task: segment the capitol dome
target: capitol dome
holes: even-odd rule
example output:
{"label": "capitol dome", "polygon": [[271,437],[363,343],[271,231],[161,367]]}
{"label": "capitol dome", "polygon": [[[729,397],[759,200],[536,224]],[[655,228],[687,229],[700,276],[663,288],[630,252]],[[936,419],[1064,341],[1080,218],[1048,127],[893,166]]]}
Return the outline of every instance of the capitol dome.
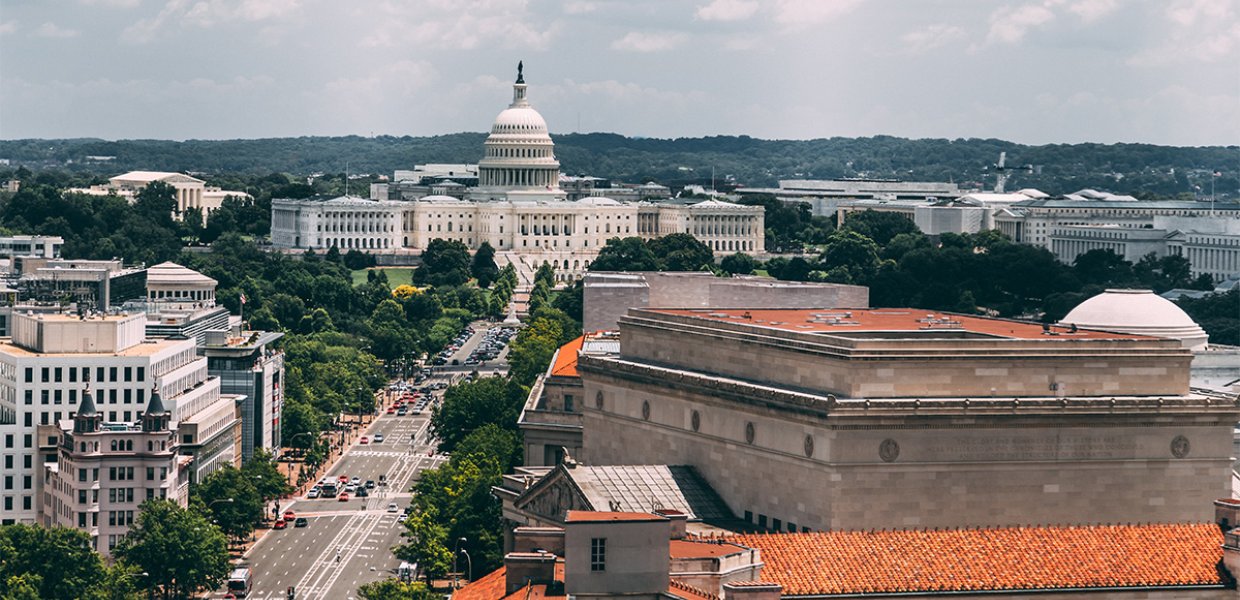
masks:
{"label": "capitol dome", "polygon": [[1059,322],[1064,325],[1074,325],[1084,328],[1177,339],[1181,341],[1183,347],[1195,350],[1203,350],[1209,337],[1198,324],[1174,303],[1148,290],[1122,289],[1110,289],[1079,304]]}
{"label": "capitol dome", "polygon": [[559,163],[554,154],[554,147],[545,119],[528,102],[522,71],[523,66],[519,63],[517,79],[513,86],[513,102],[496,116],[484,145],[484,157],[478,162],[480,196],[511,199],[507,192],[515,192],[519,195],[532,193],[559,197]]}

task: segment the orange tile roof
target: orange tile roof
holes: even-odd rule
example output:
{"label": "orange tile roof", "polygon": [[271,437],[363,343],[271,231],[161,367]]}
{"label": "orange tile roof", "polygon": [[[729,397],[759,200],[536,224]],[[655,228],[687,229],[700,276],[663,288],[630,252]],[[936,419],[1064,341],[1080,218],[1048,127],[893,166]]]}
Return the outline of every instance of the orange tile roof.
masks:
{"label": "orange tile roof", "polygon": [[578,373],[577,369],[578,355],[584,343],[585,336],[583,335],[561,346],[556,354],[554,362],[549,372],[551,376],[572,377],[577,377]]}
{"label": "orange tile roof", "polygon": [[687,600],[720,600],[719,596],[673,579],[669,581],[668,592],[677,597]]}
{"label": "orange tile roof", "polygon": [[1217,586],[1225,583],[1217,567],[1222,555],[1223,534],[1215,523],[1175,524],[1019,527],[942,530],[851,531],[775,534],[743,534],[728,539],[761,550],[764,566],[761,579],[782,585],[784,596],[835,594],[944,592],[1052,589],[1135,588],[1179,586]]}
{"label": "orange tile roof", "polygon": [[452,594],[452,600],[497,600],[505,597],[506,581],[506,570],[503,566],[479,579],[469,583]]}
{"label": "orange tile roof", "polygon": [[565,523],[578,522],[634,521],[661,521],[665,518],[650,513],[638,512],[616,512],[594,511],[569,510],[565,519]]}
{"label": "orange tile roof", "polygon": [[669,553],[672,558],[700,558],[719,557],[746,551],[747,549],[725,541],[702,541],[674,539],[670,541]]}
{"label": "orange tile roof", "polygon": [[[1072,334],[1069,327],[1051,326],[1054,336],[1045,335],[1041,323],[974,316],[911,308],[851,309],[752,309],[736,308],[732,309],[648,309],[652,312],[757,326],[802,333],[837,333],[883,331],[961,330],[1009,338],[1061,340],[1088,339],[1151,339],[1146,336],[1081,329]],[[931,323],[927,317],[932,315],[937,322]]]}

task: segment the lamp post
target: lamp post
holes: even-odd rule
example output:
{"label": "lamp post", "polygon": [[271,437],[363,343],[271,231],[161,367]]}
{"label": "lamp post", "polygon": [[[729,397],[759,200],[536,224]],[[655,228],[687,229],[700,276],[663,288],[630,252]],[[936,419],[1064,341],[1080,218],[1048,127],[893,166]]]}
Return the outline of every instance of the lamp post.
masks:
{"label": "lamp post", "polygon": [[467,538],[463,537],[459,537],[454,544],[453,559],[453,578],[454,576],[453,584],[454,590],[457,586],[457,581],[459,577],[457,558],[461,549],[459,545],[463,542],[467,543]]}
{"label": "lamp post", "polygon": [[472,560],[469,554],[466,549],[462,548],[460,550],[460,554],[462,554],[466,557],[467,561],[468,569],[468,576],[467,581],[472,581]]}

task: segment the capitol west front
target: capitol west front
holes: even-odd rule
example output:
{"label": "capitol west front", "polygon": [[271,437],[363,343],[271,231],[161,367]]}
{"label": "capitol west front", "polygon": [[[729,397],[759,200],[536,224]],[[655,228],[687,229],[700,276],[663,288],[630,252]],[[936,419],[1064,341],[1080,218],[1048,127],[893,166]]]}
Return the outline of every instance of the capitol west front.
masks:
{"label": "capitol west front", "polygon": [[528,103],[523,77],[519,74],[513,89],[513,102],[496,117],[484,146],[484,155],[478,164],[478,186],[470,189],[465,200],[443,195],[429,195],[413,200],[373,200],[349,196],[328,199],[273,199],[271,240],[276,248],[325,250],[334,246],[343,252],[353,249],[374,253],[391,253],[404,249],[423,250],[432,239],[456,240],[475,250],[486,241],[499,253],[533,265],[552,263],[562,280],[580,276],[609,238],[637,236],[647,240],[674,233],[690,233],[719,255],[762,252],[764,247],[764,208],[709,200],[690,205],[619,201],[604,197],[589,197],[570,202],[559,184],[560,168],[544,118]]}

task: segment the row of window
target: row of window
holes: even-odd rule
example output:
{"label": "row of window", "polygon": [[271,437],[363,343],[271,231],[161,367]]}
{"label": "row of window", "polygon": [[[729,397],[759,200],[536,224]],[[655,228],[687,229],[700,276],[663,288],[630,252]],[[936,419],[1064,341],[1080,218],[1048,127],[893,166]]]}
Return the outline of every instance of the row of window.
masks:
{"label": "row of window", "polygon": [[[70,383],[81,381],[90,382],[90,367],[41,367],[40,372],[40,383],[47,383],[51,382],[60,383],[64,381],[66,377]],[[115,367],[95,367],[95,382],[114,382],[121,381],[128,382],[136,380],[140,382],[145,380],[145,366],[119,368]],[[34,383],[34,367],[25,367],[24,380],[27,383]]]}
{"label": "row of window", "polygon": [[[744,520],[749,523],[755,523],[759,528],[768,529],[768,516],[763,514],[758,514],[756,522],[754,518],[755,516],[752,511],[744,511]],[[785,525],[781,519],[773,518],[769,522],[769,530],[775,532],[783,532]],[[786,524],[787,532],[793,533],[798,531],[797,525],[791,521]],[[801,527],[800,532],[809,532],[812,530],[807,527]]]}
{"label": "row of window", "polygon": [[[10,511],[14,510],[13,496],[4,496],[3,503],[3,507],[5,511]],[[22,497],[22,510],[32,510],[32,496],[26,495]],[[6,521],[11,521],[11,519],[6,519]],[[3,523],[7,525],[12,523]]]}
{"label": "row of window", "polygon": [[[4,490],[14,490],[14,475],[4,475]],[[32,489],[32,477],[28,474],[23,477],[23,483],[22,488],[27,490]]]}

